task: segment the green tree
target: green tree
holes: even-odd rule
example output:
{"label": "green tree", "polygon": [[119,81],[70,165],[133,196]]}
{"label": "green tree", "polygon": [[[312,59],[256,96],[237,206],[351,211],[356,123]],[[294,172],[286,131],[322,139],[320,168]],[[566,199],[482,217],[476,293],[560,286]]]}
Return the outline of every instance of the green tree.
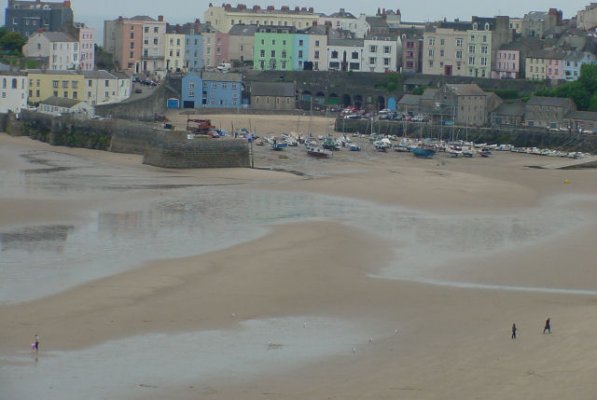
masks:
{"label": "green tree", "polygon": [[11,54],[20,55],[22,47],[26,43],[26,39],[20,34],[16,32],[5,32],[0,38],[0,50],[5,54]]}

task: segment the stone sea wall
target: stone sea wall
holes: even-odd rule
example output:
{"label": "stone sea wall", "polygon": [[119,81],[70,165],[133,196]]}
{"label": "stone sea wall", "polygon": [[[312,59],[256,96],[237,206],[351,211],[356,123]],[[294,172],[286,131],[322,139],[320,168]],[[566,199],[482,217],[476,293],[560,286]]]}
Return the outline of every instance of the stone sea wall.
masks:
{"label": "stone sea wall", "polygon": [[113,120],[80,120],[65,116],[56,117],[35,112],[21,112],[19,120],[12,114],[0,116],[0,128],[11,135],[27,135],[34,139],[54,145],[95,149],[123,153],[143,155],[143,162],[149,165],[166,168],[223,168],[250,167],[249,147],[246,141],[241,139],[188,139],[186,133],[163,129],[158,125],[135,121]]}
{"label": "stone sea wall", "polygon": [[519,147],[533,147],[557,149],[565,151],[579,151],[597,154],[597,134],[583,134],[555,131],[550,131],[543,129],[515,128],[482,128],[441,126],[425,124],[406,123],[398,121],[386,121],[374,122],[373,129],[369,120],[356,120],[337,118],[335,128],[338,132],[357,133],[368,133],[372,131],[379,134],[405,136],[416,138],[441,138],[446,141],[457,140],[473,141],[478,143],[509,144]]}

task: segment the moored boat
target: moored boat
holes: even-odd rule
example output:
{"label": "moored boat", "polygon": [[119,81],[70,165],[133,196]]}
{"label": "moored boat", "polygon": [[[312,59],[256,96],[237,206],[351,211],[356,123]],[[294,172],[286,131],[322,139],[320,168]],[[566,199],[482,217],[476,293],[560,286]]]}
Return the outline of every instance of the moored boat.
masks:
{"label": "moored boat", "polygon": [[307,154],[311,156],[322,158],[327,158],[332,156],[333,152],[330,150],[324,149],[318,146],[308,145],[306,147]]}

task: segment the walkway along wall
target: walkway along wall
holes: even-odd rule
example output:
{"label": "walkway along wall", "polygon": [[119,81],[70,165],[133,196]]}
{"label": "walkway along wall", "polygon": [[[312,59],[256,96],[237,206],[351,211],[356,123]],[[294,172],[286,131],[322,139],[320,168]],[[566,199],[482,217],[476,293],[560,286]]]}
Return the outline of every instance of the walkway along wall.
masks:
{"label": "walkway along wall", "polygon": [[182,85],[182,79],[178,76],[168,76],[161,85],[155,88],[143,86],[144,91],[153,90],[150,96],[139,98],[133,98],[123,102],[119,103],[96,106],[96,114],[105,117],[109,117],[113,119],[124,119],[146,121],[154,121],[156,114],[163,114],[167,109],[167,100],[170,98],[180,98]]}
{"label": "walkway along wall", "polygon": [[32,138],[54,145],[95,149],[123,153],[143,155],[143,163],[164,168],[221,168],[250,167],[249,147],[246,141],[241,139],[187,139],[186,133],[162,129],[156,125],[133,121],[115,120],[77,120],[67,116],[55,117],[34,112],[22,112],[19,120],[10,116],[0,118],[0,123],[6,123],[6,132],[22,133]]}

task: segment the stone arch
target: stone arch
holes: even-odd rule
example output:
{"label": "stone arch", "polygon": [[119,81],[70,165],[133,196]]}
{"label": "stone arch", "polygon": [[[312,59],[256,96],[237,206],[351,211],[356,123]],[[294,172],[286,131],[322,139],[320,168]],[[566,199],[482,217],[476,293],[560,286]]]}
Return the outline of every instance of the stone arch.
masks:
{"label": "stone arch", "polygon": [[353,105],[358,108],[361,108],[363,105],[363,96],[359,94],[353,96]]}
{"label": "stone arch", "polygon": [[386,101],[384,96],[381,95],[377,97],[377,104],[378,110],[384,109],[386,104]]}
{"label": "stone arch", "polygon": [[303,91],[302,92],[300,98],[301,101],[310,102],[312,97],[312,93],[310,91],[306,90],[305,90]]}
{"label": "stone arch", "polygon": [[350,106],[352,102],[351,97],[349,94],[343,94],[342,97],[342,104],[345,108],[346,107]]}
{"label": "stone arch", "polygon": [[332,93],[328,95],[327,105],[336,105],[340,103],[340,101],[339,97],[337,93]]}
{"label": "stone arch", "polygon": [[317,92],[315,96],[314,103],[319,105],[323,105],[325,104],[325,100],[326,98],[325,93],[324,93],[320,91],[318,92]]}

